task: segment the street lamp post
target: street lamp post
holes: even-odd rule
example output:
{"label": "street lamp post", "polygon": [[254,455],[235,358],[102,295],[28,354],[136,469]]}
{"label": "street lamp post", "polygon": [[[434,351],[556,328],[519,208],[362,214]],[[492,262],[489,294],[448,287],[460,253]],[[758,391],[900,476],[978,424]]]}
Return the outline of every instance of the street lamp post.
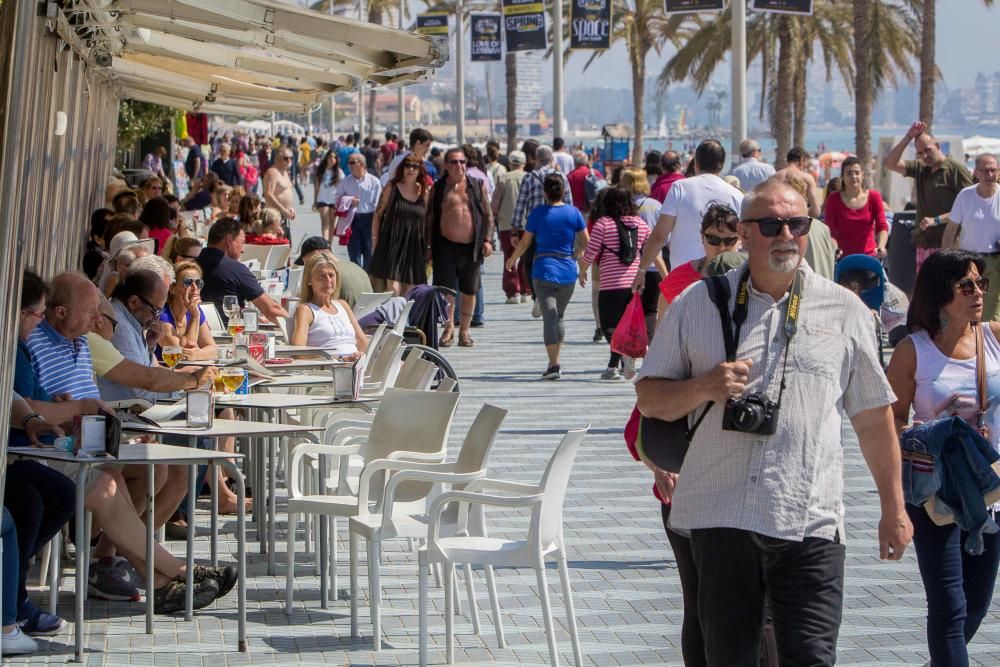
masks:
{"label": "street lamp post", "polygon": [[731,155],[734,163],[738,160],[738,147],[747,134],[746,73],[746,0],[732,0],[732,31],[731,35],[732,47],[732,80],[731,127]]}
{"label": "street lamp post", "polygon": [[465,138],[465,92],[464,69],[464,5],[463,0],[456,0],[456,32],[455,36],[456,46],[456,65],[455,69],[456,79],[456,139],[458,145],[463,145]]}
{"label": "street lamp post", "polygon": [[[404,89],[401,85],[398,91],[398,115],[399,135],[401,139],[405,134],[405,94]],[[400,0],[398,20],[398,27],[400,30],[404,29],[405,0]]]}
{"label": "street lamp post", "polygon": [[555,0],[553,14],[554,18],[553,33],[554,40],[553,59],[553,137],[562,137],[564,133],[563,121],[564,117],[563,74],[563,11],[562,0]]}

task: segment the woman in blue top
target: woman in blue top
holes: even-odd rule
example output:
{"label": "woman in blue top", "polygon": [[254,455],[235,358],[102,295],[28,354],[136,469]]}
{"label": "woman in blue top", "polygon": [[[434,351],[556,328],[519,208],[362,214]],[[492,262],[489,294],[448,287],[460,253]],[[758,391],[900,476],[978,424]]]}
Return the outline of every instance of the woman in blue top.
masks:
{"label": "woman in blue top", "polygon": [[563,315],[573,293],[578,275],[574,244],[578,240],[578,247],[585,247],[589,239],[584,219],[577,208],[564,204],[564,179],[559,173],[553,173],[546,176],[543,183],[546,204],[536,207],[529,215],[525,230],[518,245],[506,264],[508,270],[514,270],[519,259],[534,241],[537,245],[531,276],[537,300],[542,312],[544,328],[543,336],[548,356],[548,366],[541,379],[555,380],[560,378],[559,354],[564,335]]}
{"label": "woman in blue top", "polygon": [[[200,266],[193,262],[186,262],[175,266],[176,280],[171,287],[167,303],[160,315],[160,320],[165,324],[160,339],[161,346],[177,346],[182,348],[183,358],[187,360],[215,359],[218,354],[218,349],[204,314],[200,309],[201,299],[200,289],[204,285]],[[162,347],[158,347],[157,352],[158,358],[162,353]]]}

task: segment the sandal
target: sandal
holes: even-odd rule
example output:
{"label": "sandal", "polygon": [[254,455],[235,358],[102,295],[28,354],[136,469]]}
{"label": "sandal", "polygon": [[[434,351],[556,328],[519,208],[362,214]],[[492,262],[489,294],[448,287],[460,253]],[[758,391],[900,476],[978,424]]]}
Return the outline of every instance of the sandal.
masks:
{"label": "sandal", "polygon": [[463,347],[474,347],[474,342],[471,336],[467,334],[460,334],[459,339],[458,346]]}
{"label": "sandal", "polygon": [[449,347],[453,345],[454,339],[454,329],[446,331],[442,336],[439,341],[439,347]]}

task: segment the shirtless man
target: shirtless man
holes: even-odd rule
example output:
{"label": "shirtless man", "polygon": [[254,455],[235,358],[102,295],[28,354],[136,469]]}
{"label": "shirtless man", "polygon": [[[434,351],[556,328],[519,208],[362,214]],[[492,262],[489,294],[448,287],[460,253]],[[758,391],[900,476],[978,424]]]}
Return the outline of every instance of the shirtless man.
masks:
{"label": "shirtless man", "polygon": [[[473,342],[469,330],[476,303],[476,295],[480,282],[480,270],[483,259],[492,254],[493,220],[485,184],[467,176],[467,160],[461,148],[451,148],[446,152],[444,163],[446,178],[437,181],[431,192],[431,204],[428,208],[426,238],[430,240],[429,252],[433,263],[433,284],[453,288],[457,285],[462,295],[458,345],[472,348]],[[439,344],[445,347],[452,345],[454,335],[454,319],[455,297],[448,296],[448,319]]]}
{"label": "shirtless man", "polygon": [[819,191],[815,178],[803,168],[809,157],[808,153],[801,147],[793,147],[786,155],[787,166],[777,172],[773,178],[784,181],[789,174],[806,182],[808,186],[807,195],[808,214],[814,218],[818,218],[821,212]]}
{"label": "shirtless man", "polygon": [[295,219],[293,185],[289,176],[292,158],[292,152],[286,148],[282,148],[279,152],[275,162],[267,171],[263,180],[265,205],[277,209],[281,214],[285,223]]}

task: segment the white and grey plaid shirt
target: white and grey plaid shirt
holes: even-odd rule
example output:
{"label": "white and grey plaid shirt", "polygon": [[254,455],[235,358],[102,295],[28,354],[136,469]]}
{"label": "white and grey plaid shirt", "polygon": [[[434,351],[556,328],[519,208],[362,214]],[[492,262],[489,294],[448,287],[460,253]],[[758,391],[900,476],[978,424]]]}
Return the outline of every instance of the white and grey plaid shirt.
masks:
{"label": "white and grey plaid shirt", "polygon": [[[843,540],[843,455],[841,439],[842,419],[864,410],[889,405],[896,401],[879,362],[873,316],[853,293],[817,275],[803,262],[802,306],[797,330],[789,348],[785,391],[774,436],[762,436],[722,430],[723,405],[715,404],[700,426],[686,455],[673,498],[671,525],[682,530],[720,527],[742,529],[777,538],[799,541],[806,537],[833,539],[838,527]],[[704,374],[726,359],[719,313],[700,280],[674,301],[657,330],[639,377],[685,379]],[[784,322],[787,293],[779,302],[753,289],[751,280],[747,318],[742,327],[736,358],[753,360],[746,394],[762,391],[776,401],[780,386],[785,344]],[[730,285],[730,313],[744,266],[725,275]]]}

